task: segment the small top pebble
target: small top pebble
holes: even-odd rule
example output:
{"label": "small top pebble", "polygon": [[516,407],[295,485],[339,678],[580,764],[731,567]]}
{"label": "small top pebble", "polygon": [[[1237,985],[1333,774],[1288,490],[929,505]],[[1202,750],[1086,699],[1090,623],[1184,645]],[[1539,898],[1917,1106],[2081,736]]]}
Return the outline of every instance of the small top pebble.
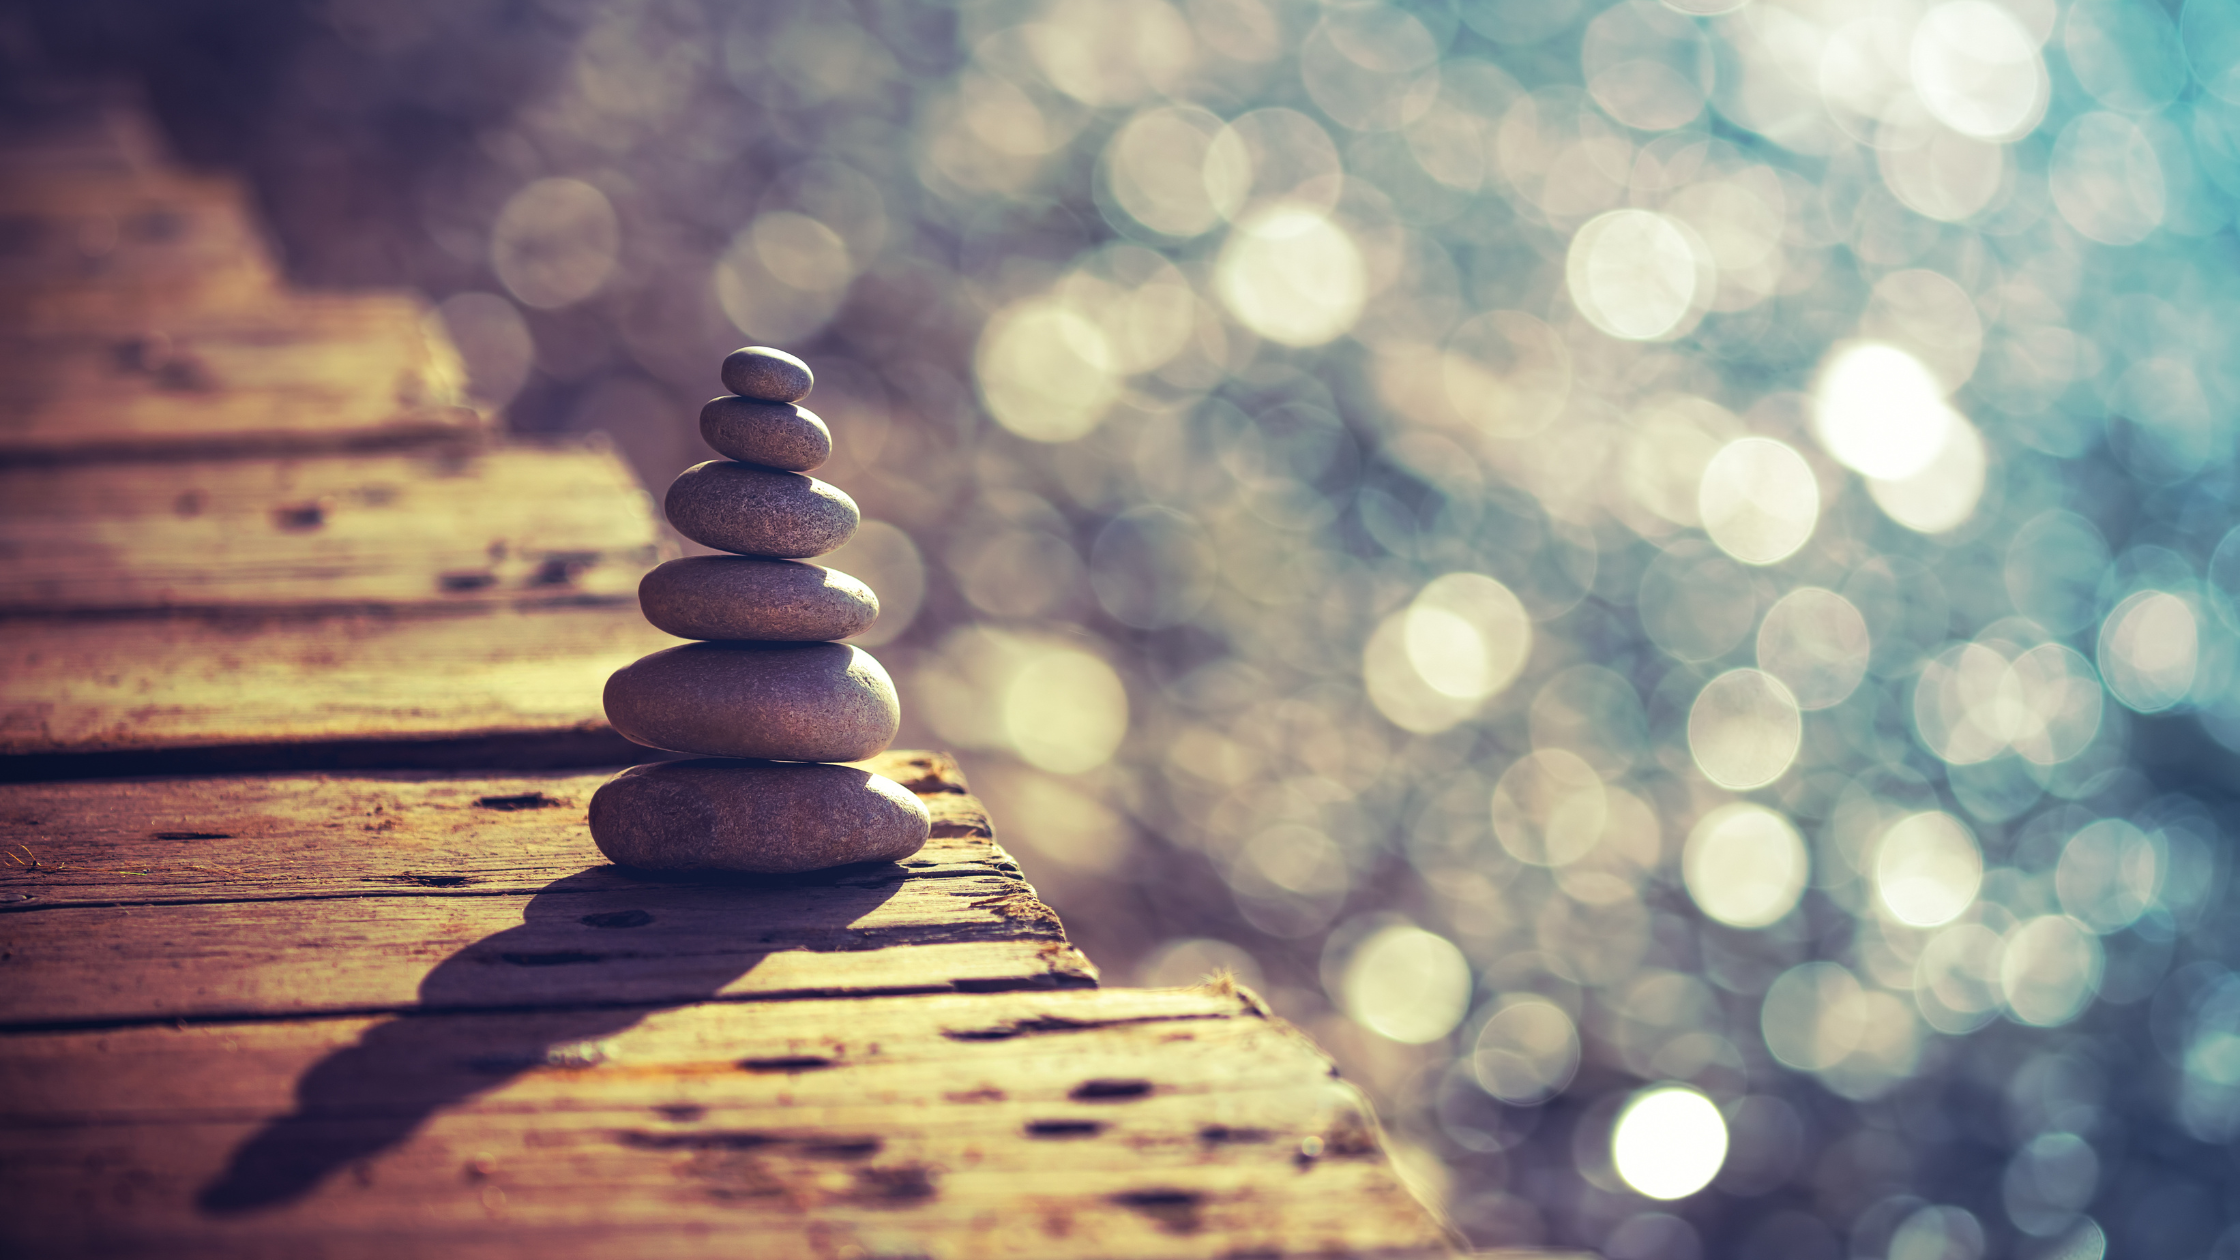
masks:
{"label": "small top pebble", "polygon": [[792,403],[806,396],[813,387],[814,375],[802,359],[770,347],[750,346],[733,351],[724,359],[721,371],[722,385],[734,394],[765,402]]}

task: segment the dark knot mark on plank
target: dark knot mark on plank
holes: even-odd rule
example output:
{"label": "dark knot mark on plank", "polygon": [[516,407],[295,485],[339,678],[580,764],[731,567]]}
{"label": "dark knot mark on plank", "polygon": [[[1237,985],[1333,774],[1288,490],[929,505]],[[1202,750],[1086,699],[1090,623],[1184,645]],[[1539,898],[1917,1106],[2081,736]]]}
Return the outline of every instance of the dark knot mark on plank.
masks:
{"label": "dark knot mark on plank", "polygon": [[614,1140],[622,1145],[640,1150],[694,1152],[779,1150],[809,1158],[849,1161],[868,1159],[883,1149],[883,1139],[874,1135],[852,1136],[802,1135],[752,1130],[733,1130],[687,1133],[655,1133],[638,1130],[623,1130],[614,1134]]}
{"label": "dark knot mark on plank", "polygon": [[277,529],[286,532],[306,532],[320,529],[326,522],[326,514],[331,503],[326,500],[315,500],[309,502],[277,506],[272,511],[272,518]]}
{"label": "dark knot mark on plank", "polygon": [[1202,1227],[1202,1207],[1205,1195],[1195,1191],[1166,1188],[1152,1188],[1119,1193],[1111,1197],[1113,1202],[1149,1217],[1165,1232],[1178,1234],[1195,1232]]}
{"label": "dark knot mark on plank", "polygon": [[951,1040],[968,1041],[999,1041],[1027,1035],[1077,1032],[1150,1023],[1179,1022],[1230,1018],[1227,1014],[1194,1013],[1182,1015],[1156,1015],[1133,1018],[1081,1020],[1052,1015],[1042,1015],[974,1028],[943,1028],[943,1035]]}
{"label": "dark knot mark on plank", "polygon": [[869,1206],[890,1206],[921,1201],[934,1197],[936,1193],[933,1170],[923,1164],[909,1163],[887,1167],[873,1166],[858,1170],[850,1200]]}
{"label": "dark knot mark on plank", "polygon": [[162,831],[154,833],[154,838],[171,841],[191,841],[228,839],[235,838],[229,833],[215,833],[188,831]]}
{"label": "dark knot mark on plank", "polygon": [[1062,1139],[1093,1137],[1103,1132],[1108,1126],[1105,1121],[1082,1119],[1053,1119],[1031,1121],[1026,1124],[1024,1131],[1029,1138]]}
{"label": "dark knot mark on plank", "polygon": [[1274,1133],[1267,1129],[1251,1127],[1235,1127],[1218,1124],[1203,1126],[1198,1133],[1199,1140],[1209,1144],[1253,1144],[1269,1142],[1274,1139]]}
{"label": "dark knot mark on plank", "polygon": [[530,580],[531,585],[544,587],[572,585],[582,573],[598,565],[602,558],[598,552],[559,552],[547,554]]}
{"label": "dark knot mark on plank", "polygon": [[1143,1098],[1152,1093],[1154,1087],[1151,1081],[1139,1079],[1099,1078],[1085,1081],[1069,1092],[1069,1099],[1079,1102],[1102,1101],[1123,1101]]}
{"label": "dark knot mark on plank", "polygon": [[795,1073],[820,1070],[838,1066],[838,1060],[828,1057],[809,1055],[797,1055],[742,1059],[736,1064],[741,1070],[757,1073]]}
{"label": "dark knot mark on plank", "polygon": [[479,797],[475,802],[477,807],[506,812],[566,806],[569,802],[547,796],[540,792]]}
{"label": "dark knot mark on plank", "polygon": [[[927,1200],[936,1194],[937,1169],[915,1162],[881,1165],[865,1163],[883,1150],[883,1139],[872,1135],[841,1137],[748,1131],[676,1134],[621,1131],[613,1135],[618,1145],[681,1156],[673,1168],[677,1176],[701,1182],[704,1194],[721,1203],[783,1198],[798,1208],[822,1200],[875,1208],[901,1207]],[[796,1160],[833,1161],[858,1164],[844,1189],[833,1190],[821,1172],[804,1178],[787,1167]]]}
{"label": "dark knot mark on plank", "polygon": [[421,887],[438,888],[448,888],[463,887],[479,882],[475,877],[459,875],[419,874],[406,873],[390,877],[391,882]]}

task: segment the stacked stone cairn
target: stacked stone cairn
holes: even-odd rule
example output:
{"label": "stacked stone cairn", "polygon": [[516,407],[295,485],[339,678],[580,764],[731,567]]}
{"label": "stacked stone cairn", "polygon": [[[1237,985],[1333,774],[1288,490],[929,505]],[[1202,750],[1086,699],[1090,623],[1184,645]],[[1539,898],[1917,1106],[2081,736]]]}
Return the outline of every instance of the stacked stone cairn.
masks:
{"label": "stacked stone cairn", "polygon": [[832,440],[822,419],[794,404],[811,390],[814,376],[802,361],[779,350],[749,346],[726,357],[721,380],[734,394],[709,401],[699,417],[703,439],[726,458],[697,464],[677,477],[666,493],[665,514],[683,536],[729,554],[672,559],[646,574],[639,591],[642,613],[660,630],[697,641],[656,652],[614,673],[604,691],[605,712],[616,730],[636,743],[695,757],[634,767],[599,788],[588,809],[594,841],[617,864],[650,870],[782,873],[901,858],[917,851],[929,836],[930,813],[913,793],[893,780],[839,763],[868,759],[886,747],[899,729],[899,703],[890,677],[872,656],[839,640],[864,630],[879,612],[875,594],[857,578],[801,561],[841,547],[858,528],[858,507],[843,491],[804,474],[826,461]]}

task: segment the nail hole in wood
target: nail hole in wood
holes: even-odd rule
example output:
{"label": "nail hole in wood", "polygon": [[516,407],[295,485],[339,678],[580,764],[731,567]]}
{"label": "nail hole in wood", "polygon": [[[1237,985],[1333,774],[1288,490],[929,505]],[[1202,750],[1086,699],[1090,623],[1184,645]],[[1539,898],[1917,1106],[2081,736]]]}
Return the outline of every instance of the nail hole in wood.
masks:
{"label": "nail hole in wood", "polygon": [[500,811],[515,811],[555,807],[566,805],[564,801],[549,797],[537,791],[514,795],[479,797],[475,803],[478,807]]}
{"label": "nail hole in wood", "polygon": [[1152,1093],[1153,1085],[1149,1080],[1133,1079],[1105,1079],[1088,1080],[1075,1087],[1068,1095],[1073,1101],[1116,1101],[1142,1098]]}
{"label": "nail hole in wood", "polygon": [[1030,1121],[1025,1127],[1026,1135],[1033,1138],[1064,1139],[1096,1136],[1108,1126],[1103,1121],[1062,1119]]}
{"label": "nail hole in wood", "polygon": [[819,1070],[837,1066],[837,1060],[819,1056],[800,1055],[742,1059],[737,1066],[743,1070],[760,1073],[790,1073]]}

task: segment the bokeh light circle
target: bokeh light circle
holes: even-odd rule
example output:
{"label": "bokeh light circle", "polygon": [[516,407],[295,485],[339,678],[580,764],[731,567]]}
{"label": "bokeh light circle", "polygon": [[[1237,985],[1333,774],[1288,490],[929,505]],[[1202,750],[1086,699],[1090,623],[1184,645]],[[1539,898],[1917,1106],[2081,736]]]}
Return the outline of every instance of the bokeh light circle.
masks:
{"label": "bokeh light circle", "polygon": [[2099,989],[2105,958],[2097,936],[2083,925],[2065,915],[2042,915],[2017,924],[2006,936],[2000,952],[2000,981],[2008,1010],[2019,1023],[2052,1027],[2074,1020]]}
{"label": "bokeh light circle", "polygon": [[1567,256],[1566,277],[1572,302],[1597,327],[1613,337],[1645,342],[1684,334],[1707,288],[1707,263],[1700,243],[1676,220],[1651,210],[1615,210],[1583,225],[1574,236]]}
{"label": "bokeh light circle", "polygon": [[1476,1079],[1486,1092],[1506,1103],[1523,1106],[1542,1102],[1561,1092],[1576,1072],[1581,1056],[1579,1034],[1570,1016],[1560,1006],[1539,997],[1521,996],[1503,1001],[1481,1026],[1470,1061]]}
{"label": "bokeh light circle", "polygon": [[1650,1088],[1633,1096],[1619,1113],[1612,1132],[1611,1159],[1620,1177],[1634,1190],[1654,1199],[1671,1200],[1689,1196],[1710,1183],[1726,1159],[1729,1132],[1724,1118],[1714,1103],[1701,1092],[1683,1084]]}
{"label": "bokeh light circle", "polygon": [[1036,654],[1018,668],[1003,693],[1003,722],[1013,747],[1029,764],[1058,773],[1080,773],[1106,763],[1117,749],[1129,726],[1126,688],[1111,666],[1091,653],[1069,648],[1052,648]]}
{"label": "bokeh light circle", "polygon": [[2049,99],[2049,82],[2037,42],[2008,9],[1985,0],[1949,0],[1934,7],[1921,19],[1912,39],[1908,68],[1924,106],[1944,124],[1963,134],[1989,140],[2011,140],[2029,131],[2043,115]]}
{"label": "bokeh light circle", "polygon": [[1476,711],[1489,698],[1506,688],[1522,667],[1533,642],[1531,622],[1521,602],[1507,586],[1483,574],[1462,572],[1443,575],[1426,584],[1406,608],[1387,617],[1372,634],[1364,652],[1364,677],[1371,700],[1386,717],[1406,729],[1423,732],[1447,729]]}
{"label": "bokeh light circle", "polygon": [[1877,894],[1881,907],[1897,921],[1913,927],[1937,927],[1958,918],[1973,903],[1983,880],[1982,852],[1973,834],[1960,820],[1942,811],[1925,811],[1907,816],[1888,827],[1877,844],[1873,870]]}
{"label": "bokeh light circle", "polygon": [[610,200],[598,187],[581,180],[561,177],[540,179],[523,186],[508,199],[492,227],[490,266],[516,300],[532,308],[553,309],[579,302],[599,290],[613,272],[620,247],[620,221]]}
{"label": "bokeh light circle", "polygon": [[1601,843],[1609,818],[1609,800],[1603,780],[1586,761],[1566,749],[1544,749],[1518,759],[1499,778],[1491,797],[1491,826],[1503,846],[1519,860],[1537,865],[1560,866],[1577,860]]}
{"label": "bokeh light circle", "polygon": [[1467,1011],[1472,982],[1469,964],[1458,949],[1443,937],[1410,925],[1392,925],[1378,931],[1356,947],[1345,968],[1344,991],[1347,1011],[1357,1023],[1391,1040],[1411,1045],[1435,1041],[1453,1030]]}
{"label": "bokeh light circle", "polygon": [[1778,678],[1757,669],[1738,669],[1722,674],[1705,685],[1690,708],[1687,723],[1688,748],[1698,769],[1715,784],[1736,792],[1764,786],[1783,776],[1795,759],[1802,739],[1802,717],[1795,698]]}
{"label": "bokeh light circle", "polygon": [[1801,710],[1823,710],[1841,703],[1855,691],[1866,674],[1872,648],[1870,632],[1858,608],[1840,594],[1818,587],[1801,587],[1780,598],[1761,621],[1756,643],[1757,666],[1787,686]]}
{"label": "bokeh light circle", "polygon": [[2161,712],[2182,701],[2192,687],[2199,665],[2201,628],[2191,602],[2167,591],[2150,590],[2136,593],[2112,608],[2102,623],[2098,646],[2099,670],[2110,692],[2127,707],[2143,713]]}
{"label": "bokeh light circle", "polygon": [[1691,898],[1713,919],[1740,928],[1761,928],[1778,921],[1795,907],[1807,883],[1809,864],[1804,842],[1793,824],[1778,812],[1754,804],[1734,803],[1709,812],[1691,831],[1682,854],[1682,876]]}
{"label": "bokeh light circle", "polygon": [[1115,357],[1104,331],[1086,315],[1061,302],[1041,298],[1017,304],[987,322],[975,359],[976,378],[989,412],[1005,429],[1036,442],[1074,441],[1097,426],[1119,394]]}
{"label": "bokeh light circle", "polygon": [[1820,493],[1810,466],[1792,447],[1772,439],[1755,437],[1736,440],[1720,450],[1706,466],[1699,491],[1699,518],[1712,541],[1735,559],[1751,565],[1771,565],[1792,555],[1807,542],[1819,519]]}
{"label": "bokeh light circle", "polygon": [[1894,479],[1869,478],[1869,495],[1891,520],[1924,535],[1946,533],[1971,519],[1985,491],[1988,462],[1987,450],[1977,429],[1965,419],[1955,416],[1947,429],[1944,440],[1926,465],[1906,477]]}
{"label": "bokeh light circle", "polygon": [[1945,448],[1958,418],[1944,399],[1941,385],[1917,357],[1898,347],[1872,342],[1847,345],[1832,354],[1822,369],[1814,389],[1814,431],[1823,445],[1837,460],[1865,476],[1890,481],[1906,479],[1928,467]]}
{"label": "bokeh light circle", "polygon": [[2168,858],[2154,839],[2123,819],[2101,819],[2078,830],[2062,848],[2054,872],[2054,887],[2063,911],[2101,935],[2127,928],[2157,903]]}
{"label": "bokeh light circle", "polygon": [[1368,278],[1361,251],[1347,231],[1321,211],[1304,205],[1278,204],[1238,223],[1223,248],[1216,267],[1216,287],[1223,302],[1241,323],[1267,339],[1291,346],[1315,346],[1347,333],[1359,317],[1367,295]]}
{"label": "bokeh light circle", "polygon": [[2132,119],[2110,112],[2094,110],[2072,119],[2056,138],[2049,175],[2051,196],[2062,218],[2083,235],[2101,243],[2120,246],[2137,244],[2161,226],[2168,209],[2168,189],[2161,161],[2147,134]]}

